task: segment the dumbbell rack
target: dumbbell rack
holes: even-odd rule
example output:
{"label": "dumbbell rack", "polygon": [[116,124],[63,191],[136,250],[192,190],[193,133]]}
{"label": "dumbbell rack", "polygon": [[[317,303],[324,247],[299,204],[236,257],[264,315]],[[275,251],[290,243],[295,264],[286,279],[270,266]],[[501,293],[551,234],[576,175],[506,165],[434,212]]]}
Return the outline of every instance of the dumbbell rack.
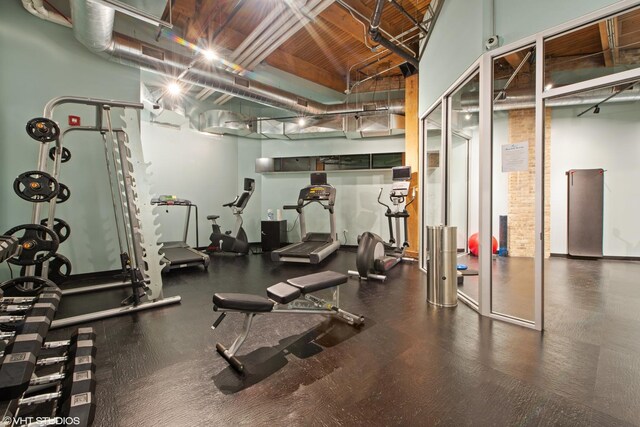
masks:
{"label": "dumbbell rack", "polygon": [[[34,252],[24,263],[23,275],[30,276],[19,279],[21,285],[32,286],[32,276],[49,277],[49,257],[56,256],[60,230],[66,227],[68,236],[70,230],[64,222],[54,217],[59,193],[63,185],[58,183],[61,164],[71,159],[71,153],[63,144],[64,136],[73,131],[96,132],[101,134],[104,144],[119,245],[123,272],[128,279],[97,285],[71,288],[62,292],[63,295],[85,293],[127,287],[132,287],[132,294],[120,307],[54,321],[50,327],[57,328],[181,302],[179,297],[163,298],[160,272],[162,267],[153,215],[148,207],[150,200],[149,190],[144,191],[146,165],[142,161],[141,145],[129,143],[129,132],[139,135],[139,116],[131,111],[143,109],[142,103],[78,97],[59,97],[51,100],[46,104],[43,117],[31,120],[27,125],[27,131],[32,138],[41,142],[36,170],[28,172],[22,184],[14,184],[14,188],[20,197],[33,203],[31,223],[20,227],[30,233],[31,241],[41,239],[40,246],[50,250],[39,259]],[[95,124],[87,126],[71,127],[61,131],[52,119],[55,108],[63,103],[95,107]],[[111,108],[125,109],[123,118],[126,128],[113,129],[111,114]],[[44,203],[48,203],[47,218],[40,223]],[[23,244],[23,258],[30,254],[28,248]],[[29,186],[33,183],[37,186],[35,191]],[[70,193],[64,185],[67,199]],[[41,265],[38,271],[35,265]],[[55,145],[49,148],[52,141]]]}
{"label": "dumbbell rack", "polygon": [[0,296],[0,341],[2,360],[0,367],[0,401],[5,414],[0,422],[2,426],[44,425],[61,424],[61,419],[65,419],[66,425],[91,426],[95,415],[95,378],[96,336],[93,328],[80,328],[66,341],[45,341],[61,297],[61,290],[55,286],[45,288],[36,296],[21,296],[21,291],[9,288],[8,293]]}

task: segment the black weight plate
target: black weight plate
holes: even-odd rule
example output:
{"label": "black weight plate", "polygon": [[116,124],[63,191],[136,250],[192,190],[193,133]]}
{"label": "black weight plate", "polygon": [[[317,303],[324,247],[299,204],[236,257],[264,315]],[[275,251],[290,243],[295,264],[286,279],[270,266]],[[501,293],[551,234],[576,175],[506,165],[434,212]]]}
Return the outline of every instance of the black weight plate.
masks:
{"label": "black weight plate", "polygon": [[50,142],[59,138],[60,134],[60,130],[57,124],[52,120],[45,118],[35,118],[28,121],[26,127],[27,134],[32,138],[43,143]]}
{"label": "black weight plate", "polygon": [[68,258],[60,254],[56,254],[53,259],[49,263],[48,278],[52,281],[58,285],[62,284],[70,278],[72,270],[72,265]]}
{"label": "black weight plate", "polygon": [[69,199],[70,195],[70,190],[65,184],[61,183],[59,183],[59,190],[57,195],[56,202],[58,204],[66,202]]}
{"label": "black weight plate", "polygon": [[[61,163],[65,163],[68,162],[71,158],[71,153],[69,149],[65,147],[62,147],[62,150]],[[55,146],[49,149],[49,157],[51,160],[55,160],[56,147]]]}
{"label": "black weight plate", "polygon": [[9,280],[0,284],[0,288],[3,292],[3,296],[10,297],[30,297],[39,295],[44,288],[57,286],[51,281],[44,278],[32,276],[26,276]]}
{"label": "black weight plate", "polygon": [[[41,225],[35,224],[23,224],[9,230],[3,234],[10,236],[24,230],[22,237],[18,237],[19,244],[22,246],[22,251],[17,257],[9,258],[6,262],[16,265],[21,265],[23,266],[40,264],[46,260],[54,256],[59,246],[59,240],[57,234],[53,231]],[[50,240],[46,240],[47,236]]]}
{"label": "black weight plate", "polygon": [[23,199],[35,203],[48,201],[56,197],[59,191],[59,182],[46,172],[40,171],[28,171],[19,175],[14,181],[13,187],[16,194]]}
{"label": "black weight plate", "polygon": [[43,219],[40,224],[48,228],[52,228],[57,235],[59,239],[60,244],[66,241],[70,235],[71,231],[69,224],[63,220],[58,218],[54,218],[54,222],[53,227],[48,227],[48,219]]}
{"label": "black weight plate", "polygon": [[[49,261],[48,272],[48,279],[59,285],[63,283],[69,279],[72,271],[72,265],[68,258],[60,254],[55,254],[53,258]],[[40,277],[42,276],[42,264],[37,264],[35,267],[34,275]],[[26,276],[26,266],[21,267],[20,276]]]}

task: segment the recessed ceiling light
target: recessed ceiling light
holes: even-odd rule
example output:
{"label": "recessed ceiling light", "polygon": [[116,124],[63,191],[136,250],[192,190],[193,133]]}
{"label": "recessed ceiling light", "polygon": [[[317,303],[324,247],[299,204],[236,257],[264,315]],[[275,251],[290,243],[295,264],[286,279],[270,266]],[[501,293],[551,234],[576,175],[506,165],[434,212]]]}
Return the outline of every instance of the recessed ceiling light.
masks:
{"label": "recessed ceiling light", "polygon": [[298,121],[298,125],[300,126],[304,126],[306,124],[306,120],[304,118],[300,118]]}
{"label": "recessed ceiling light", "polygon": [[202,52],[203,57],[209,61],[212,61],[218,58],[218,56],[215,51],[211,50],[212,49],[207,49]]}
{"label": "recessed ceiling light", "polygon": [[168,84],[167,89],[168,93],[175,96],[175,95],[179,95],[181,93],[182,89],[179,83],[177,82],[172,82]]}

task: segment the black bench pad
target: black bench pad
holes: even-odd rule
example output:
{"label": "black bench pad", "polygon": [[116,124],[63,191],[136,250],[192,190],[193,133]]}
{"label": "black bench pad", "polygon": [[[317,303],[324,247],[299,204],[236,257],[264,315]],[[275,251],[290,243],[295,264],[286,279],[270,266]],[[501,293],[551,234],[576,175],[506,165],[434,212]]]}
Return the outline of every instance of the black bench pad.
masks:
{"label": "black bench pad", "polygon": [[207,220],[214,220],[220,218],[220,216],[218,215],[208,215],[207,218]]}
{"label": "black bench pad", "polygon": [[320,290],[337,286],[348,281],[348,276],[332,271],[324,271],[322,272],[316,273],[298,277],[287,280],[288,283],[300,289],[303,294],[311,293]]}
{"label": "black bench pad", "polygon": [[223,309],[234,310],[246,312],[269,312],[273,309],[274,303],[266,298],[250,294],[234,293],[215,293],[213,299],[214,309],[218,308]]}
{"label": "black bench pad", "polygon": [[270,299],[280,304],[286,304],[300,297],[301,293],[300,289],[284,282],[280,282],[272,286],[267,289],[267,294]]}

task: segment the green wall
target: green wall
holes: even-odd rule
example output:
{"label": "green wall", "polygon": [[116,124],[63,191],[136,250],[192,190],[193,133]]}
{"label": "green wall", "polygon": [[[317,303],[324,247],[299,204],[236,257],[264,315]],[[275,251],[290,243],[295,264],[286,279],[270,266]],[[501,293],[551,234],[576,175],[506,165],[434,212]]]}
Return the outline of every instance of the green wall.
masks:
{"label": "green wall", "polygon": [[[25,132],[25,124],[30,118],[41,116],[46,102],[52,98],[65,95],[138,101],[140,89],[139,70],[114,64],[97,57],[75,40],[71,29],[40,20],[26,12],[18,1],[3,1],[0,7],[0,100],[0,194],[0,233],[14,226],[30,222],[31,203],[18,198],[12,190],[13,179],[22,172],[35,169],[39,143],[29,138]],[[72,227],[72,237],[60,247],[60,253],[70,257],[76,273],[110,269],[118,266],[112,209],[107,183],[100,137],[94,136],[82,136],[74,135],[67,140],[74,156],[62,171],[61,181],[71,187],[72,197],[55,215],[67,221]],[[93,121],[86,108],[64,108],[58,109],[54,119],[65,124],[67,114],[80,114],[85,124]],[[0,267],[0,281],[10,275],[4,262]]]}

